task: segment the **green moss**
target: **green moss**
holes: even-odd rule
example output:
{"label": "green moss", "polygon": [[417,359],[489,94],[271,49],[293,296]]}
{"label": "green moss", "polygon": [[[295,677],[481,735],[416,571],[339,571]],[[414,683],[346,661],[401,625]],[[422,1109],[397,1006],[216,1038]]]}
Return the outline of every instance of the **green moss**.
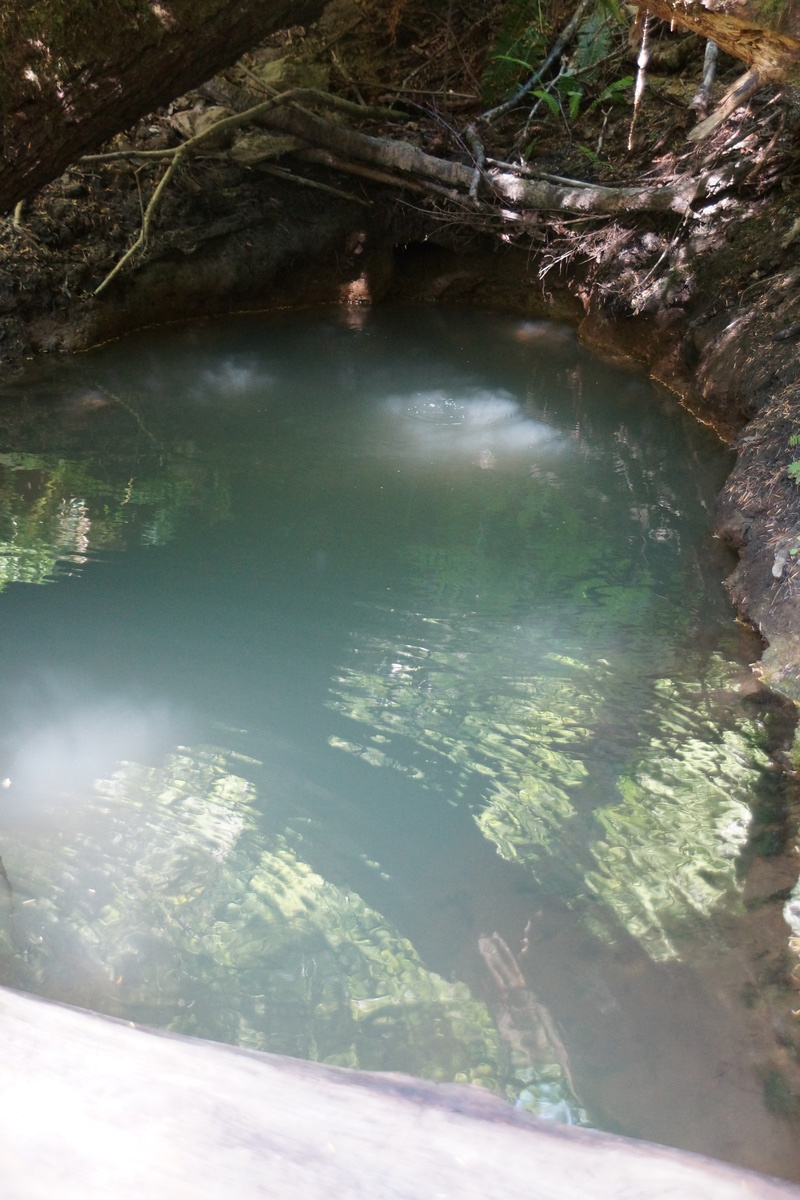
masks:
{"label": "green moss", "polygon": [[144,0],[101,0],[96,4],[88,0],[72,0],[68,7],[56,0],[40,0],[26,9],[14,8],[0,15],[0,63],[17,65],[22,57],[52,70],[65,63],[76,64],[98,57],[106,58],[116,41],[137,30],[152,36],[162,26],[152,6]]}
{"label": "green moss", "polygon": [[132,33],[140,32],[147,40],[153,40],[165,27],[152,3],[147,0],[72,0],[68,5],[59,0],[34,0],[32,4],[14,3],[4,5],[0,13],[0,118],[17,109],[28,97],[54,89],[94,60],[107,60],[114,55],[115,47],[127,41]]}

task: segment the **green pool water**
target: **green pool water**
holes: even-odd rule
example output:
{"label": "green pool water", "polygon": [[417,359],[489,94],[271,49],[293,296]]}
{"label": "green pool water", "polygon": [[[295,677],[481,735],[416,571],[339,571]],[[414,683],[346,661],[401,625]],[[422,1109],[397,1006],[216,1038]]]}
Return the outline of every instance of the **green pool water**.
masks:
{"label": "green pool water", "polygon": [[712,536],[712,501],[732,463],[728,450],[635,372],[597,360],[563,327],[486,313],[387,309],[246,317],[142,335],[59,364],[35,367],[0,394],[0,849],[8,881],[0,900],[0,982],[149,1025],[319,1061],[487,1085],[530,1111],[696,1149],[779,1174],[800,1177],[794,1124],[773,1097],[783,1086],[771,993],[758,975],[758,957],[790,933],[773,922],[766,948],[742,893],[765,815],[780,808],[780,785],[767,757],[768,731],[748,666],[758,650],[736,622],[722,583],[733,561]]}

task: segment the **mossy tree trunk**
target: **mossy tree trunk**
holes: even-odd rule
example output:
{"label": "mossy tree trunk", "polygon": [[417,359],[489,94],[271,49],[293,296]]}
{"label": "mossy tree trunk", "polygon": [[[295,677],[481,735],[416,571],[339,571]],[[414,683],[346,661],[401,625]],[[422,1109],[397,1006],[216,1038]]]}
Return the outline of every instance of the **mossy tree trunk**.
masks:
{"label": "mossy tree trunk", "polygon": [[276,29],[313,20],[322,9],[322,0],[162,0],[3,0],[0,10],[0,213],[10,210],[15,203],[63,172],[72,161],[187,89],[200,84]]}

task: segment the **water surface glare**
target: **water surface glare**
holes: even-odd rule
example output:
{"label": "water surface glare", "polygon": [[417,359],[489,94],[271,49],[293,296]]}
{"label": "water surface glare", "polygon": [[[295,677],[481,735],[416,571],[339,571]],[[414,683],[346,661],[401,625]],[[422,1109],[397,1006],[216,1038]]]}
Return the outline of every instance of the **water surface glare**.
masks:
{"label": "water surface glare", "polygon": [[732,563],[712,537],[710,508],[731,462],[724,448],[637,375],[593,358],[561,328],[476,312],[388,311],[252,317],[140,336],[60,365],[37,368],[0,395],[0,777],[0,849],[8,883],[0,912],[2,982],[166,1029],[333,1063],[484,1084],[531,1111],[662,1141],[800,1179],[796,1131],[775,1100],[782,1086],[773,993],[755,979],[762,938],[789,938],[774,910],[745,907],[742,890],[760,815],[777,801],[747,662],[755,648],[736,624],[721,582]]}

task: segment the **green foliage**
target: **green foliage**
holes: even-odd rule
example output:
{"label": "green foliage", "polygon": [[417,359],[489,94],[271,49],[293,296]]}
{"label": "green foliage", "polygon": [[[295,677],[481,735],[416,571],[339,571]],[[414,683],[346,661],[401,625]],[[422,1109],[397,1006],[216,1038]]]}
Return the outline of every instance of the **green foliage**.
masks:
{"label": "green foliage", "polygon": [[545,104],[549,108],[552,115],[558,117],[560,110],[560,106],[555,97],[545,90],[537,89],[532,92],[531,95]]}
{"label": "green foliage", "polygon": [[546,12],[541,0],[533,6],[525,0],[513,0],[506,7],[502,22],[497,32],[492,54],[481,80],[482,99],[490,106],[504,99],[508,92],[535,69],[531,64],[536,64],[544,58],[548,50],[548,38],[549,26]]}
{"label": "green foliage", "polygon": [[556,1113],[572,1122],[585,1119],[570,1093],[562,1048],[550,1017],[532,995],[515,994],[515,1012],[525,1037],[504,1049],[489,1010],[459,981],[449,981],[426,969],[412,944],[354,892],[327,882],[299,857],[283,834],[265,835],[260,825],[256,789],[236,772],[238,756],[208,747],[180,750],[158,769],[129,762],[110,779],[99,781],[78,826],[21,847],[7,836],[3,849],[17,885],[30,897],[14,933],[20,938],[45,923],[48,936],[29,939],[33,950],[4,963],[6,980],[13,971],[17,986],[175,1032],[362,1069],[404,1071],[432,1079],[474,1084],[500,1090],[530,1112]]}
{"label": "green foliage", "polygon": [[217,476],[210,481],[204,467],[179,461],[140,466],[142,477],[129,477],[125,471],[115,478],[107,463],[102,467],[89,461],[20,452],[0,454],[0,589],[9,582],[46,583],[61,574],[69,573],[98,551],[120,548],[132,541],[161,546],[172,539],[190,511],[201,504],[223,514],[227,504],[227,482]]}
{"label": "green foliage", "polygon": [[[570,71],[560,75],[554,85],[554,91],[541,88],[533,90],[531,95],[545,103],[554,117],[563,112],[570,122],[574,122],[578,117],[585,94],[583,83]],[[632,76],[627,76],[608,84],[584,111],[589,114],[604,104],[624,102],[626,92],[633,86],[634,80]],[[585,154],[587,148],[581,147]]]}
{"label": "green foliage", "polygon": [[599,808],[594,815],[603,833],[591,848],[598,867],[587,874],[588,887],[612,909],[622,925],[659,961],[678,955],[685,938],[698,936],[699,918],[705,919],[724,902],[737,902],[736,859],[746,840],[751,817],[749,798],[768,762],[758,744],[758,731],[745,726],[724,732],[720,739],[708,735],[701,702],[668,679],[663,679],[654,713],[660,727],[617,784],[621,802]]}
{"label": "green foliage", "polygon": [[554,85],[555,95],[544,90],[537,90],[532,93],[535,97],[545,100],[553,113],[565,112],[570,121],[574,121],[578,115],[584,92],[582,86],[571,72],[565,72],[559,76]]}
{"label": "green foliage", "polygon": [[571,70],[576,73],[580,73],[590,80],[613,48],[613,30],[609,16],[598,9],[582,23],[577,32],[574,49],[570,60]]}
{"label": "green foliage", "polygon": [[281,834],[267,840],[258,828],[258,798],[252,785],[236,773],[236,757],[210,748],[182,749],[158,769],[131,763],[97,786],[99,794],[88,803],[79,829],[33,848],[4,843],[4,860],[12,862],[15,881],[34,901],[25,908],[24,922],[47,921],[48,937],[20,968],[25,986],[55,998],[64,997],[64,978],[82,979],[92,1007],[129,1019],[143,1019],[172,1031],[349,1066],[375,1070],[402,1070],[430,1078],[501,1086],[500,1041],[488,1011],[461,982],[448,982],[425,968],[413,946],[353,892],[330,884],[298,857]]}
{"label": "green foliage", "polygon": [[587,112],[590,112],[608,102],[614,103],[624,101],[626,92],[633,86],[635,81],[633,76],[626,76],[615,81],[604,88],[598,97],[596,97],[588,107]]}
{"label": "green foliage", "polygon": [[[800,485],[800,459],[790,463],[787,469],[787,473],[789,477],[795,484]],[[789,437],[788,442],[789,448],[794,449],[800,446],[800,434],[795,434]],[[796,552],[792,551],[793,555]]]}
{"label": "green foliage", "polygon": [[[532,97],[544,104],[552,116],[562,116],[573,123],[580,113],[586,91],[601,85],[600,93],[591,102],[586,111],[591,112],[600,105],[619,101],[634,82],[630,75],[601,86],[606,59],[612,54],[625,27],[624,16],[614,0],[602,1],[580,26],[568,55],[562,62],[561,73],[548,85],[541,84],[531,91]],[[496,42],[494,55],[482,81],[486,99],[493,103],[501,99],[516,85],[533,74],[548,52],[550,41],[559,31],[546,28],[540,3],[533,21],[527,7],[514,2],[508,8]]]}

